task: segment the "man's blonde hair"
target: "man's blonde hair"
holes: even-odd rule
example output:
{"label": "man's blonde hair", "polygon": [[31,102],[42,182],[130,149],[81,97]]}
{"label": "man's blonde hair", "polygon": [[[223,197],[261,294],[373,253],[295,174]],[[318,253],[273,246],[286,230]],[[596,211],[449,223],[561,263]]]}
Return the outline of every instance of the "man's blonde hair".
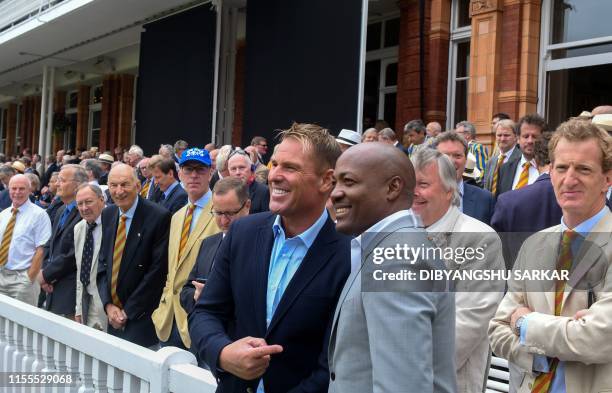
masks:
{"label": "man's blonde hair", "polygon": [[607,132],[591,123],[591,120],[573,119],[561,124],[554,133],[549,143],[549,157],[552,164],[555,160],[554,150],[561,139],[565,139],[570,142],[580,142],[592,139],[596,141],[601,153],[602,158],[601,165],[604,173],[608,172],[612,167],[612,137]]}
{"label": "man's blonde hair", "polygon": [[289,129],[283,130],[279,135],[281,142],[287,139],[293,139],[298,141],[302,145],[304,153],[310,153],[311,157],[321,173],[329,169],[334,169],[337,160],[341,153],[340,148],[334,137],[330,134],[328,130],[316,124],[298,123],[294,122]]}

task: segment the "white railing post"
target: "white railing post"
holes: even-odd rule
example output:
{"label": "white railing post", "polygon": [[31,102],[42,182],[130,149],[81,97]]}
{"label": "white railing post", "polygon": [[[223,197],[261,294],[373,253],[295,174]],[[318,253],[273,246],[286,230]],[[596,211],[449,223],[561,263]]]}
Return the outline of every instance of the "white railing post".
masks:
{"label": "white railing post", "polygon": [[82,384],[78,391],[80,393],[94,393],[94,388],[92,376],[92,357],[87,355],[83,353],[79,353],[79,364],[78,368]]}
{"label": "white railing post", "polygon": [[25,355],[23,359],[19,369],[28,371],[32,370],[32,367],[35,360],[34,348],[34,332],[28,328],[24,328],[23,335],[23,346]]}
{"label": "white railing post", "polygon": [[77,393],[80,389],[80,387],[83,382],[79,375],[80,364],[79,363],[80,352],[72,347],[67,347],[67,351],[68,351],[66,359],[67,363],[67,373],[70,374],[73,382],[67,387],[66,391],[72,393]]}
{"label": "white railing post", "polygon": [[106,363],[102,362],[97,359],[93,359],[92,373],[92,377],[94,389],[94,393],[108,393],[107,386],[107,367]]}
{"label": "white railing post", "polygon": [[7,337],[5,329],[5,319],[2,317],[0,317],[0,370],[5,370],[5,364],[3,360],[3,357],[4,351],[7,345]]}
{"label": "white railing post", "polygon": [[18,324],[14,324],[12,334],[14,338],[15,346],[15,350],[12,357],[12,366],[14,371],[21,371],[20,367],[23,359],[25,357],[25,353],[23,345],[23,327]]}
{"label": "white railing post", "polygon": [[109,393],[118,393],[122,392],[123,384],[123,372],[109,365],[108,370],[107,388]]}
{"label": "white railing post", "polygon": [[14,337],[12,333],[12,329],[13,323],[8,319],[6,319],[4,324],[5,328],[5,334],[7,338],[7,344],[4,349],[3,358],[2,356],[3,362],[4,371],[14,371],[13,366],[12,359],[12,355],[15,349],[14,343],[15,345]]}
{"label": "white railing post", "polygon": [[47,336],[43,336],[42,345],[42,353],[44,366],[43,367],[42,372],[55,372],[54,353],[54,341]]}

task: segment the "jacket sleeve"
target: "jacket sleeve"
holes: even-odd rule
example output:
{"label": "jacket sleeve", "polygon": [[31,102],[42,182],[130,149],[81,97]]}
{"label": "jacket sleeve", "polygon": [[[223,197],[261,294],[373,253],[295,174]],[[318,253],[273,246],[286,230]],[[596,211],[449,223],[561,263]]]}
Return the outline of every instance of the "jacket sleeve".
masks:
{"label": "jacket sleeve", "polygon": [[60,237],[58,247],[53,250],[53,254],[49,256],[48,262],[42,272],[45,281],[52,284],[56,281],[71,273],[76,271],[76,266],[74,248],[74,235],[73,228],[66,228]]}
{"label": "jacket sleeve", "polygon": [[197,266],[198,261],[196,258],[196,262],[193,267],[188,277],[186,282],[181,291],[180,296],[180,301],[181,305],[185,311],[189,314],[193,310],[195,303],[193,298],[195,291],[195,287],[191,282],[197,278],[198,264]]}
{"label": "jacket sleeve", "polygon": [[153,241],[152,260],[148,270],[141,281],[129,297],[124,305],[124,310],[130,320],[138,319],[151,309],[153,309],[159,304],[161,292],[168,270],[168,243],[171,214],[169,211],[164,211],[158,219],[157,224],[152,230]]}

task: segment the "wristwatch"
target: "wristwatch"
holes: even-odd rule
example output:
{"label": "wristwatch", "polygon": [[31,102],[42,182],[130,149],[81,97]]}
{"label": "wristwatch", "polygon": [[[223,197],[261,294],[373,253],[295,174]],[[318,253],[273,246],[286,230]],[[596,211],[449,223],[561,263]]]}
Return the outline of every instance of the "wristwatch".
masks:
{"label": "wristwatch", "polygon": [[514,333],[518,336],[520,336],[520,329],[525,319],[525,317],[524,316],[520,316],[515,323],[514,329]]}

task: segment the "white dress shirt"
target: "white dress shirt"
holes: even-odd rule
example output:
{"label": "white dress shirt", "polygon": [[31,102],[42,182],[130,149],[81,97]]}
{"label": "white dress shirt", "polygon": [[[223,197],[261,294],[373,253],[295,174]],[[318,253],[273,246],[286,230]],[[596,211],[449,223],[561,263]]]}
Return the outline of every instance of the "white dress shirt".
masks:
{"label": "white dress shirt", "polygon": [[[523,165],[528,161],[523,154],[519,163],[517,167],[512,185],[512,190],[514,190],[519,181],[521,174],[523,170]],[[538,173],[537,165],[534,159],[530,160],[531,165],[529,169],[528,186],[529,185],[535,182],[539,176],[539,171]]]}
{"label": "white dress shirt", "polygon": [[[19,207],[17,214],[8,256],[8,261],[4,267],[10,270],[19,270],[28,269],[30,266],[37,247],[43,246],[49,240],[52,231],[51,224],[49,217],[45,210],[34,204],[28,199],[23,205]],[[11,207],[3,210],[0,214],[0,241],[3,236],[12,214],[12,204]]]}

